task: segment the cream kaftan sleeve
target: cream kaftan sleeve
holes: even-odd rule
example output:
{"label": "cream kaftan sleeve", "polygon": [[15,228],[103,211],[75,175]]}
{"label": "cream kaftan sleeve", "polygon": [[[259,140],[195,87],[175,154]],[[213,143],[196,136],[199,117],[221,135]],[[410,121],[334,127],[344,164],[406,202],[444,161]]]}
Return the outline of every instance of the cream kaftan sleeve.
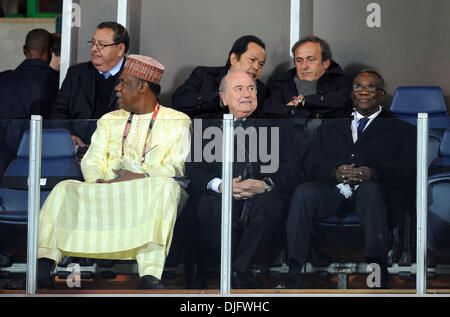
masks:
{"label": "cream kaftan sleeve", "polygon": [[102,118],[97,121],[97,128],[91,138],[91,145],[84,157],[81,163],[81,168],[83,176],[87,183],[95,183],[97,179],[103,179],[107,180],[112,178],[111,172],[108,164],[109,158],[110,130],[113,125],[112,119],[106,119]]}
{"label": "cream kaftan sleeve", "polygon": [[168,177],[180,176],[184,175],[184,163],[190,152],[190,132],[189,128],[190,124],[190,120],[182,119],[171,120],[166,119],[158,122],[168,128],[161,130],[166,132],[155,136],[152,139],[152,146],[158,144],[153,150],[149,152],[149,157],[145,162],[143,166],[143,171],[153,177],[157,176]]}

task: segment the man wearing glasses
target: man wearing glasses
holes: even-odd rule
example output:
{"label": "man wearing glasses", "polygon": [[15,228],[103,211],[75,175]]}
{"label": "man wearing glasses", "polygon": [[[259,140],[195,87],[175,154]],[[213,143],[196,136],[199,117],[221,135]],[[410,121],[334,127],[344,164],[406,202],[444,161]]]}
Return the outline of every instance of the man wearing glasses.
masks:
{"label": "man wearing glasses", "polygon": [[[68,72],[60,90],[58,97],[52,108],[51,118],[56,120],[63,119],[98,119],[104,114],[113,110],[117,109],[117,99],[114,88],[118,83],[119,78],[129,46],[129,36],[127,30],[121,25],[115,22],[103,22],[98,25],[92,38],[88,43],[90,50],[90,57],[91,61],[75,65],[69,68]],[[90,138],[95,128],[95,123],[78,122],[74,123],[70,126],[74,148],[78,146],[83,147],[90,143]]]}
{"label": "man wearing glasses", "polygon": [[412,126],[391,116],[380,105],[385,95],[383,78],[374,70],[364,70],[354,79],[352,97],[354,108],[353,119],[332,120],[320,127],[305,160],[306,169],[312,182],[303,183],[296,188],[291,201],[287,224],[288,258],[289,271],[287,288],[303,288],[301,268],[305,263],[309,248],[312,229],[315,222],[329,217],[335,213],[340,219],[352,211],[356,213],[364,235],[365,260],[369,263],[378,263],[381,274],[378,287],[389,288],[389,278],[387,269],[388,259],[388,238],[391,228],[401,220],[414,194],[415,148],[415,132]]}

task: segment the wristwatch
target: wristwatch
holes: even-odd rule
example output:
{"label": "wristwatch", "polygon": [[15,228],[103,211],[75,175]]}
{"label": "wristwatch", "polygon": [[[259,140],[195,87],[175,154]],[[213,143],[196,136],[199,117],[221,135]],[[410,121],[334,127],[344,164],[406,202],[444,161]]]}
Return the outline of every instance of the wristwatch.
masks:
{"label": "wristwatch", "polygon": [[298,96],[294,96],[291,101],[294,107],[303,106],[304,96],[302,95]]}
{"label": "wristwatch", "polygon": [[266,177],[261,180],[264,181],[266,183],[265,192],[271,192],[273,189],[275,185],[271,178],[270,177]]}

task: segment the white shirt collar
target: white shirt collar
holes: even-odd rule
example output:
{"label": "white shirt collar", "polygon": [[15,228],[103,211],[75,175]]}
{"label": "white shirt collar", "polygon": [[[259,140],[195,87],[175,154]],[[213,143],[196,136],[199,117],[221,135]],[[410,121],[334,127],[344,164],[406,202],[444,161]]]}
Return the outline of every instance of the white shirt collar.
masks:
{"label": "white shirt collar", "polygon": [[[355,109],[352,114],[354,119],[351,122],[351,126],[353,142],[356,142],[357,140],[357,129],[359,124],[358,121],[362,118],[364,118],[364,116],[356,111]],[[369,118],[369,120],[364,129],[365,130],[377,116],[381,113],[383,107],[379,106],[379,110],[367,118]]]}
{"label": "white shirt collar", "polygon": [[[355,120],[356,119],[358,121],[362,118],[364,118],[365,117],[354,109],[354,110],[352,114]],[[367,118],[369,118],[369,121],[371,121],[378,116],[381,111],[382,111],[382,108],[383,107],[379,106],[379,110]]]}
{"label": "white shirt collar", "polygon": [[[115,76],[120,70],[124,61],[124,57],[123,57],[116,66],[111,69],[112,70],[106,71],[109,72],[111,76]],[[105,72],[99,71],[100,75],[101,74],[107,73]]]}

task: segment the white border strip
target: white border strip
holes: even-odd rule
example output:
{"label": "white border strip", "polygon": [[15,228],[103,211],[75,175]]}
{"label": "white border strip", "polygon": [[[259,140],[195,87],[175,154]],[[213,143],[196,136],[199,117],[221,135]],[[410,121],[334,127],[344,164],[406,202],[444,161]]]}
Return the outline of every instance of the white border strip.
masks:
{"label": "white border strip", "polygon": [[26,285],[26,294],[35,294],[36,290],[37,262],[37,257],[38,225],[38,221],[40,205],[40,187],[41,165],[42,131],[42,117],[39,115],[33,115],[32,114],[30,124],[29,165],[28,188],[28,223],[27,246],[27,262]]}
{"label": "white border strip", "polygon": [[427,293],[427,269],[426,265],[427,249],[427,200],[428,166],[427,158],[428,148],[428,113],[419,113],[417,123],[417,190],[416,194],[417,204],[417,248],[416,261],[417,265],[416,280],[416,291],[417,295],[423,295]]}
{"label": "white border strip", "polygon": [[62,24],[61,45],[61,57],[60,76],[59,83],[61,87],[67,73],[68,69],[70,65],[71,51],[71,40],[72,18],[72,0],[63,0]]}
{"label": "white border strip", "polygon": [[118,0],[118,1],[117,22],[126,28],[127,28],[127,22],[128,4],[128,0]]}
{"label": "white border strip", "polygon": [[[293,46],[300,38],[300,26],[301,0],[291,0],[290,21],[290,44],[289,51],[290,51]],[[292,52],[290,52],[290,56],[293,57]]]}
{"label": "white border strip", "polygon": [[221,261],[220,284],[220,293],[223,295],[229,295],[231,291],[231,255],[232,213],[232,181],[233,169],[234,145],[233,114],[224,114],[223,121],[222,161],[222,197],[221,246]]}

